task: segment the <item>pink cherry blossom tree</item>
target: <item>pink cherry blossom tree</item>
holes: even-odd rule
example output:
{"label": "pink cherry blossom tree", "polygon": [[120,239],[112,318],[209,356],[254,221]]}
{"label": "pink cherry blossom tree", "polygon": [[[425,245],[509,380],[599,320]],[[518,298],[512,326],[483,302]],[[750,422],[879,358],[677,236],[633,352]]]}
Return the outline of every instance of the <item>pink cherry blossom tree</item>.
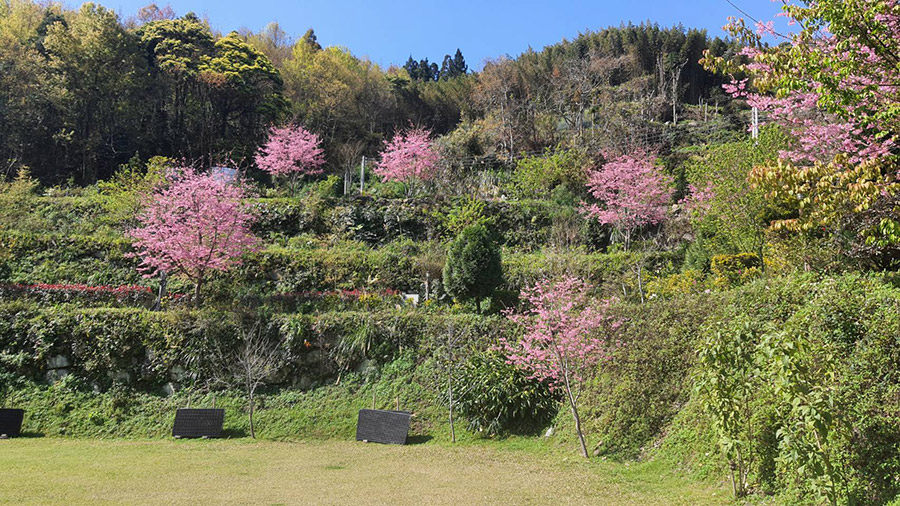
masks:
{"label": "pink cherry blossom tree", "polygon": [[396,181],[405,182],[411,185],[416,181],[428,181],[436,175],[440,155],[432,145],[430,138],[432,132],[423,128],[415,128],[407,131],[398,133],[389,141],[385,141],[385,147],[380,160],[374,167],[374,172],[386,181]]}
{"label": "pink cherry blossom tree", "polygon": [[320,146],[319,136],[299,126],[288,125],[283,127],[275,127],[271,129],[267,142],[260,148],[255,158],[258,167],[275,177],[282,177],[290,179],[292,192],[294,191],[298,177],[320,174],[323,170],[321,166],[325,164],[324,151]]}
{"label": "pink cherry blossom tree", "polygon": [[608,224],[619,230],[624,239],[625,250],[628,250],[635,231],[644,226],[658,224],[665,220],[668,206],[671,202],[672,192],[672,179],[655,166],[656,157],[645,153],[638,153],[616,157],[604,164],[600,169],[589,171],[587,187],[592,196],[599,200],[601,204],[583,204],[581,212],[603,224]]}
{"label": "pink cherry blossom tree", "polygon": [[587,459],[588,454],[578,408],[578,400],[587,380],[595,373],[599,364],[609,359],[612,351],[619,343],[612,338],[621,322],[608,314],[610,300],[597,304],[589,295],[589,286],[578,278],[566,277],[557,281],[545,280],[523,291],[522,298],[529,308],[524,313],[508,313],[508,318],[525,330],[519,341],[501,338],[500,345],[507,357],[508,362],[530,372],[532,377],[547,382],[552,389],[562,390],[572,413],[582,454]]}
{"label": "pink cherry blossom tree", "polygon": [[[836,155],[843,154],[851,165],[892,156],[897,146],[896,127],[900,118],[896,105],[900,98],[897,85],[900,74],[897,65],[897,51],[900,46],[900,5],[897,1],[867,0],[848,2],[841,0],[822,0],[814,2],[785,2],[781,16],[797,28],[786,34],[776,32],[773,22],[757,22],[754,31],[741,19],[732,19],[725,28],[745,45],[737,58],[713,57],[707,54],[703,60],[707,67],[731,74],[749,76],[724,85],[725,91],[765,113],[767,120],[780,125],[794,137],[791,145],[781,152],[781,159],[795,165],[808,165],[831,161]],[[771,45],[769,37],[778,43]]]}
{"label": "pink cherry blossom tree", "polygon": [[240,182],[229,182],[212,174],[199,172],[190,167],[170,169],[165,180],[150,193],[143,196],[144,209],[137,218],[140,225],[128,233],[134,240],[133,244],[142,262],[139,268],[147,278],[163,271],[180,273],[194,284],[194,305],[199,305],[202,286],[213,271],[225,271],[241,262],[241,256],[257,247],[258,239],[249,231],[254,217],[242,200],[246,191]]}

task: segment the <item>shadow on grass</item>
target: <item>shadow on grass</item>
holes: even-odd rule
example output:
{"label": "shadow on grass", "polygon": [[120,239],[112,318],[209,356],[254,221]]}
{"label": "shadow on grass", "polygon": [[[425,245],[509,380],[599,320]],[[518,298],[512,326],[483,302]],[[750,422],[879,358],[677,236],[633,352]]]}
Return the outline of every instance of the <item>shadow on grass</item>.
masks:
{"label": "shadow on grass", "polygon": [[[249,437],[249,433],[243,429],[227,428],[222,431],[222,438],[230,439],[241,438]],[[256,434],[259,434],[258,430]]]}
{"label": "shadow on grass", "polygon": [[407,437],[406,445],[414,445],[423,444],[433,439],[433,437],[429,435],[412,435]]}
{"label": "shadow on grass", "polygon": [[4,437],[0,438],[0,440],[21,439],[44,438],[45,434],[44,433],[27,431],[22,431],[21,433],[15,436]]}

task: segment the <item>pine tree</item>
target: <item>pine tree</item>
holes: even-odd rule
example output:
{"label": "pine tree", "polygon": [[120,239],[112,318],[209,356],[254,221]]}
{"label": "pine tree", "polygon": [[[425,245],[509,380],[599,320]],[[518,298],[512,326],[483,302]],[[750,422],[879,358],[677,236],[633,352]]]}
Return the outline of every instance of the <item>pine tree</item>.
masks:
{"label": "pine tree", "polygon": [[468,72],[468,67],[465,61],[465,59],[460,49],[458,47],[453,58],[453,66],[452,64],[453,73],[452,77],[456,77],[464,75]]}
{"label": "pine tree", "polygon": [[454,63],[452,57],[449,55],[445,55],[441,66],[439,78],[442,80],[450,79],[450,78],[454,77]]}

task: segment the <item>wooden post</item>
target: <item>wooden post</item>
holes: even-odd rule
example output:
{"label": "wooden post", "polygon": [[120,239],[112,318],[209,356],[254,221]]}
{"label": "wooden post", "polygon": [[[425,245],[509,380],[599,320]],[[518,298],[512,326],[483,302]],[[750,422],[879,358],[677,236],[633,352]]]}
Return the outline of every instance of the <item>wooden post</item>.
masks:
{"label": "wooden post", "polygon": [[362,159],[360,171],[360,193],[362,194],[364,191],[364,175],[366,162],[366,158],[363,154]]}

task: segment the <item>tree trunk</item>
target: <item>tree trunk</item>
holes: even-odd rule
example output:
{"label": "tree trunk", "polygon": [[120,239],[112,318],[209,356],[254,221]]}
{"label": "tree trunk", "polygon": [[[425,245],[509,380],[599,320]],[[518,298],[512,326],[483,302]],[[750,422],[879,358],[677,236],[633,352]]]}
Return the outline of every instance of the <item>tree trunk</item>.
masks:
{"label": "tree trunk", "polygon": [[578,413],[576,400],[572,392],[571,385],[569,379],[568,374],[564,374],[564,384],[571,411],[575,422],[575,426],[579,441],[583,457],[585,458],[589,458],[585,440],[581,426],[581,421]]}
{"label": "tree trunk", "polygon": [[254,411],[254,403],[255,405],[254,398],[252,391],[249,396],[249,421],[251,438],[255,440],[255,431],[253,419]]}
{"label": "tree trunk", "polygon": [[581,425],[581,421],[574,398],[573,398],[570,390],[567,386],[567,392],[571,410],[575,423],[576,430],[579,440],[581,451],[584,458],[589,458],[589,456]]}
{"label": "tree trunk", "polygon": [[199,278],[196,282],[194,287],[193,302],[195,307],[199,308],[201,300],[201,291],[203,282],[203,278]]}
{"label": "tree trunk", "polygon": [[160,271],[160,285],[157,299],[152,310],[157,311],[162,310],[161,306],[163,298],[166,296],[167,290],[167,275],[166,271]]}
{"label": "tree trunk", "polygon": [[451,435],[451,439],[452,443],[456,442],[455,430],[453,414],[453,397],[452,378],[448,377],[449,406],[449,418]]}

